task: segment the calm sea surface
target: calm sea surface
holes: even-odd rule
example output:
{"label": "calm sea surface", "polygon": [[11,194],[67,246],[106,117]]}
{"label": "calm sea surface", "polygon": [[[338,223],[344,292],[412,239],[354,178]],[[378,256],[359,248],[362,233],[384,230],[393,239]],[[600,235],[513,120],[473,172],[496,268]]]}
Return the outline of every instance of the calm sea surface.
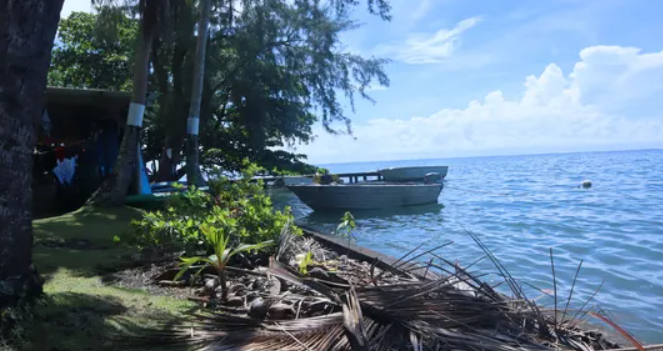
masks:
{"label": "calm sea surface", "polygon": [[[589,305],[607,312],[611,318],[642,341],[649,343],[663,343],[663,150],[612,152],[380,162],[324,165],[333,172],[373,171],[377,169],[396,166],[449,165],[450,169],[438,206],[427,206],[388,212],[356,212],[358,244],[394,256],[401,256],[423,242],[421,252],[450,240],[455,243],[437,251],[446,258],[467,265],[484,255],[464,229],[472,230],[493,251],[514,277],[542,289],[553,289],[549,249],[553,248],[561,309],[564,305],[580,260],[584,260],[576,286],[571,306],[580,307],[603,281],[603,286]],[[341,215],[312,212],[289,191],[277,191],[272,194],[276,204],[292,206],[294,213],[302,223],[329,234],[335,227]],[[480,272],[491,273],[496,272],[488,259],[472,267]],[[577,188],[584,178],[594,181],[591,189]],[[529,298],[539,297],[541,293],[531,288],[525,288]],[[552,308],[554,300],[544,298],[540,302]],[[501,279],[491,274],[485,278],[496,283]]]}

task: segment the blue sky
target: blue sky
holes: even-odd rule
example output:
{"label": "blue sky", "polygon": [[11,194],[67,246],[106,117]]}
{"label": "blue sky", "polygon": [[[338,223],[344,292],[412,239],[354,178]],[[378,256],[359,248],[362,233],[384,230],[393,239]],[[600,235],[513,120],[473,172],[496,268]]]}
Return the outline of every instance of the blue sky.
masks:
{"label": "blue sky", "polygon": [[[295,150],[309,155],[309,162],[318,163],[557,152],[663,147],[663,24],[660,20],[663,2],[653,0],[392,0],[393,20],[387,23],[359,8],[355,16],[364,26],[342,36],[346,50],[364,55],[384,57],[393,60],[386,68],[392,84],[386,89],[377,87],[370,94],[377,103],[357,101],[353,118],[354,137],[327,135],[318,125],[316,141],[308,145],[297,146]],[[89,10],[89,0],[66,0],[63,15],[72,10]]]}

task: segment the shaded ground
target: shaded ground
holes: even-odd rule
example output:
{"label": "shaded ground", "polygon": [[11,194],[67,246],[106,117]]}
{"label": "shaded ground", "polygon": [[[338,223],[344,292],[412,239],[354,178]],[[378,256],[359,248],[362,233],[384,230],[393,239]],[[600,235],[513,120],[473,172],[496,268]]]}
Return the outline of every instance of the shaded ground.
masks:
{"label": "shaded ground", "polygon": [[[181,300],[191,296],[191,289],[183,285],[179,287],[162,284],[156,284],[155,278],[165,273],[173,270],[178,271],[176,264],[177,261],[173,260],[164,264],[151,264],[148,266],[135,267],[108,274],[102,277],[102,281],[106,284],[121,288],[145,291],[151,295],[156,296],[166,296]],[[172,283],[172,280],[165,281]]]}
{"label": "shaded ground", "polygon": [[86,208],[73,213],[51,218],[34,221],[35,244],[33,257],[36,267],[46,280],[44,299],[38,302],[32,316],[27,316],[21,326],[22,340],[8,350],[70,351],[89,350],[124,350],[110,342],[113,335],[121,330],[149,326],[154,319],[175,319],[195,305],[185,300],[153,294],[145,290],[118,286],[108,283],[109,272],[125,269],[134,263],[130,258],[136,253],[134,249],[115,243],[114,237],[126,230],[129,222],[140,215],[140,211],[129,208],[104,209],[103,212]]}
{"label": "shaded ground", "polygon": [[33,251],[33,257],[39,272],[47,278],[61,269],[68,269],[72,275],[89,276],[95,276],[101,271],[108,271],[113,270],[120,266],[128,264],[127,257],[136,250],[115,243],[114,238],[126,231],[131,220],[140,217],[140,210],[124,207],[99,210],[84,208],[72,213],[50,218],[37,220],[33,222],[35,241]]}

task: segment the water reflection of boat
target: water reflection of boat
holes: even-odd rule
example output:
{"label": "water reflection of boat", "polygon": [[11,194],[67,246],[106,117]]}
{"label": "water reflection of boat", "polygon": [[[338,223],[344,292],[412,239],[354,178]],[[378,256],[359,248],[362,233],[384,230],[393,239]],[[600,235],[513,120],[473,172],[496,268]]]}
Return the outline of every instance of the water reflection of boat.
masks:
{"label": "water reflection of boat", "polygon": [[448,166],[415,166],[413,167],[395,167],[384,169],[378,171],[386,182],[405,182],[420,181],[425,178],[426,174],[433,173],[438,173],[443,180],[448,172]]}
{"label": "water reflection of boat", "polygon": [[[444,209],[444,205],[440,204],[433,204],[429,205],[408,207],[397,207],[386,210],[362,210],[352,211],[354,218],[358,220],[366,219],[389,220],[395,217],[421,216],[438,214]],[[344,211],[314,211],[309,213],[301,218],[301,222],[306,223],[321,223],[338,224],[339,220],[343,215]]]}
{"label": "water reflection of boat", "polygon": [[443,183],[417,184],[410,184],[364,183],[362,184],[340,185],[298,185],[287,187],[303,202],[309,207],[315,210],[368,210],[436,204],[443,187]]}

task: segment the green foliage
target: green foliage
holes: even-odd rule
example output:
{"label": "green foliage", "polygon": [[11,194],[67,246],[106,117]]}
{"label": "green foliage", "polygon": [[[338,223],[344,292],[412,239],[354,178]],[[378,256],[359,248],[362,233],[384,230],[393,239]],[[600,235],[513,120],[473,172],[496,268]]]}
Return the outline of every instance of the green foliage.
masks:
{"label": "green foliage", "polygon": [[96,88],[101,89],[130,91],[132,86],[132,65],[138,26],[136,21],[125,16],[120,16],[111,8],[101,8],[99,14],[93,14],[82,12],[74,12],[67,18],[60,21],[57,41],[52,53],[51,67],[48,76],[48,85],[82,88]]}
{"label": "green foliage", "polygon": [[130,227],[130,231],[126,241],[130,244],[141,246],[154,246],[184,249],[188,251],[199,249],[203,243],[201,231],[201,226],[207,223],[214,223],[222,221],[224,217],[228,215],[227,210],[222,209],[217,206],[213,206],[211,196],[200,189],[192,188],[187,190],[174,193],[170,198],[165,211],[146,212],[140,220],[132,220]]}
{"label": "green foliage", "polygon": [[305,276],[308,275],[308,268],[309,266],[314,264],[315,262],[314,258],[313,257],[313,253],[309,250],[302,258],[298,263],[299,270],[301,274]]}
{"label": "green foliage", "polygon": [[208,168],[213,167],[220,167],[229,171],[236,171],[241,170],[243,166],[243,162],[247,157],[260,166],[269,171],[267,173],[274,176],[295,175],[307,175],[317,173],[320,169],[317,167],[301,161],[306,159],[306,155],[293,153],[281,150],[265,150],[258,156],[238,150],[233,150],[233,145],[229,145],[223,149],[214,147],[207,150],[203,156],[203,160]]}
{"label": "green foliage", "polygon": [[[264,184],[261,180],[255,181],[251,179],[260,172],[264,172],[263,168],[244,160],[244,167],[239,177],[233,180],[221,175],[217,175],[207,182],[211,191],[214,195],[217,206],[234,209],[237,213],[239,228],[237,234],[243,242],[255,243],[267,240],[277,240],[286,223],[293,220],[293,216],[289,207],[286,207],[284,211],[275,211],[272,205],[271,198],[264,193]],[[294,228],[295,234],[301,234],[300,228]]]}
{"label": "green foliage", "polygon": [[[313,178],[313,182],[317,184],[321,184],[321,180],[322,175],[320,174],[324,174],[324,170],[321,172],[318,171],[316,175]],[[331,177],[333,181],[340,184],[342,181],[339,176],[335,174],[331,174]]]}
{"label": "green foliage", "polygon": [[[219,71],[218,78],[211,78],[211,85],[219,87],[212,99],[212,115],[201,136],[201,143],[205,149],[203,161],[208,165],[222,165],[229,170],[245,157],[268,168],[292,169],[302,173],[313,173],[313,167],[304,167],[296,160],[305,160],[304,156],[275,150],[282,147],[311,141],[313,137],[312,125],[320,120],[327,131],[336,132],[332,124],[340,121],[350,132],[350,121],[342,107],[342,99],[347,98],[352,108],[355,95],[371,100],[364,90],[372,84],[388,85],[389,81],[383,70],[386,60],[373,58],[367,59],[345,52],[340,42],[340,33],[356,28],[357,24],[348,18],[350,8],[356,5],[355,1],[340,0],[324,4],[312,1],[245,1],[243,11],[234,18],[234,35],[213,38],[222,47],[210,51],[210,55],[221,55],[222,59],[211,58],[208,62]],[[389,14],[384,1],[371,1],[369,7],[378,14]],[[213,32],[214,37],[222,32]]]}
{"label": "green foliage", "polygon": [[226,215],[222,220],[211,225],[206,223],[201,226],[201,230],[205,237],[205,242],[211,247],[213,254],[208,257],[199,256],[182,258],[181,269],[174,278],[176,281],[194,265],[203,263],[203,266],[194,274],[194,278],[198,276],[206,267],[210,266],[214,268],[219,276],[222,289],[222,295],[225,300],[227,294],[227,290],[225,273],[226,267],[233,256],[239,253],[260,250],[272,245],[274,241],[266,241],[251,245],[245,244],[232,245],[231,240],[237,237],[238,224],[236,219]]}
{"label": "green foliage", "polygon": [[[351,19],[352,9],[363,3],[356,0],[334,0],[325,2],[314,0],[243,0],[237,1],[213,0],[200,118],[201,165],[208,170],[219,167],[231,171],[239,171],[245,158],[268,169],[304,174],[314,173],[316,168],[307,164],[305,155],[284,151],[287,146],[311,142],[314,137],[313,126],[320,121],[329,132],[351,131],[350,120],[344,106],[353,108],[355,95],[371,100],[365,91],[369,86],[390,84],[383,67],[388,61],[378,58],[365,58],[348,52],[341,42],[341,33],[357,28],[358,24]],[[50,85],[130,91],[133,59],[138,27],[136,16],[138,0],[122,1],[94,0],[99,14],[75,13],[61,22],[49,77]],[[194,1],[178,1],[164,7],[170,15],[153,43],[148,82],[150,92],[158,92],[159,99],[147,112],[142,133],[145,161],[165,160],[164,149],[172,150],[174,165],[182,162],[189,102],[191,94],[196,35],[197,7]],[[366,0],[368,11],[388,21],[390,8],[387,0]],[[157,179],[161,181],[173,181],[181,177],[173,167],[160,167]],[[233,8],[241,3],[242,11]]]}
{"label": "green foliage", "polygon": [[335,234],[345,238],[349,241],[347,242],[355,241],[356,243],[356,238],[353,234],[354,229],[356,228],[356,224],[354,216],[349,212],[345,212],[340,222],[335,231]]}
{"label": "green foliage", "polygon": [[[216,227],[228,229],[226,235],[231,235],[235,241],[250,244],[255,244],[267,241],[276,241],[287,222],[293,222],[293,216],[288,207],[284,212],[274,210],[270,198],[264,193],[262,182],[255,182],[250,179],[261,169],[254,164],[246,162],[240,179],[232,180],[220,174],[209,180],[210,194],[194,187],[184,190],[180,187],[180,191],[172,195],[166,210],[145,213],[141,219],[132,221],[127,242],[141,246],[161,246],[184,249],[190,252],[206,248],[205,243],[209,238],[205,231],[214,231]],[[301,234],[301,229],[294,227],[295,234]]]}

